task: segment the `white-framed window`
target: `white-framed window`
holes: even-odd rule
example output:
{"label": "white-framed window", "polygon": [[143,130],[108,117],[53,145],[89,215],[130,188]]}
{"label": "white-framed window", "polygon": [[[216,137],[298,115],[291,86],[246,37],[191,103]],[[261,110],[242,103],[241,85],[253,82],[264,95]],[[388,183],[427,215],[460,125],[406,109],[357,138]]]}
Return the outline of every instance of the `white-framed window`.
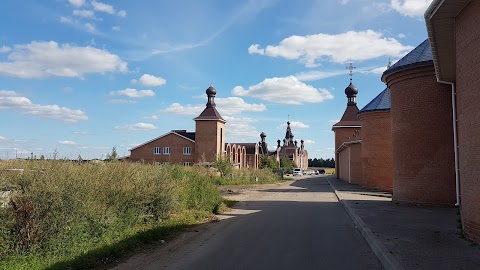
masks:
{"label": "white-framed window", "polygon": [[162,148],[160,147],[154,147],[154,152],[153,150],[154,154],[159,155],[162,153]]}
{"label": "white-framed window", "polygon": [[192,153],[192,148],[190,147],[183,147],[183,155],[191,155]]}
{"label": "white-framed window", "polygon": [[191,162],[183,162],[183,165],[186,166],[191,166]]}
{"label": "white-framed window", "polygon": [[170,155],[170,147],[163,147],[163,154],[166,155]]}

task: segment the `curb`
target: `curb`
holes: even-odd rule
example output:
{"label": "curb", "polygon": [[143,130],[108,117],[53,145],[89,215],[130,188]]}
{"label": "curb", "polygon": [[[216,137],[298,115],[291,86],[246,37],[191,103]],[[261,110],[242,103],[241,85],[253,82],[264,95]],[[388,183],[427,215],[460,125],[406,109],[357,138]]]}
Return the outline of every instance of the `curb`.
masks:
{"label": "curb", "polygon": [[355,212],[350,206],[347,202],[342,199],[341,196],[335,187],[327,177],[326,180],[330,186],[334,189],[335,194],[344,207],[347,212],[361,233],[364,238],[367,242],[379,260],[383,267],[387,270],[404,270],[403,266],[397,260],[384,245],[378,237],[368,228],[364,222]]}

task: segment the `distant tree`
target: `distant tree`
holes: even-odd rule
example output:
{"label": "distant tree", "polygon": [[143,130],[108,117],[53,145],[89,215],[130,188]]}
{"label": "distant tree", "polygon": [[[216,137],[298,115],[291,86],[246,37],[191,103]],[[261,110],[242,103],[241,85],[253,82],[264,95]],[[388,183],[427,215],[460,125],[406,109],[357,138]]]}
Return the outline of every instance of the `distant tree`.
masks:
{"label": "distant tree", "polygon": [[83,162],[83,159],[80,154],[79,154],[77,158],[77,160],[79,163]]}
{"label": "distant tree", "polygon": [[217,155],[217,156],[213,163],[213,167],[215,167],[220,173],[222,178],[223,177],[224,177],[232,172],[233,168],[233,164],[231,163],[230,158],[229,156]]}
{"label": "distant tree", "polygon": [[286,156],[283,156],[280,160],[280,166],[282,170],[286,173],[290,173],[293,172],[293,168],[297,167],[295,163]]}
{"label": "distant tree", "polygon": [[116,161],[118,159],[118,155],[116,151],[116,147],[113,147],[112,150],[112,152],[108,154],[107,155],[105,160],[108,161]]}
{"label": "distant tree", "polygon": [[273,156],[264,156],[261,158],[261,162],[260,167],[262,169],[278,169],[278,164],[276,158]]}
{"label": "distant tree", "polygon": [[42,160],[46,159],[45,158],[43,154],[42,154],[39,159]]}

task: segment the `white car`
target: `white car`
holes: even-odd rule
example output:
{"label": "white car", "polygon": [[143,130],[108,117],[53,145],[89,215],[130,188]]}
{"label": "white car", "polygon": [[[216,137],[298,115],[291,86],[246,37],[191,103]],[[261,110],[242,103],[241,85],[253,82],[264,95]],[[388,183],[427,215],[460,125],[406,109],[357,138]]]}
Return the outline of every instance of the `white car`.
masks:
{"label": "white car", "polygon": [[293,171],[293,176],[302,176],[303,174],[302,169],[298,168],[294,168]]}

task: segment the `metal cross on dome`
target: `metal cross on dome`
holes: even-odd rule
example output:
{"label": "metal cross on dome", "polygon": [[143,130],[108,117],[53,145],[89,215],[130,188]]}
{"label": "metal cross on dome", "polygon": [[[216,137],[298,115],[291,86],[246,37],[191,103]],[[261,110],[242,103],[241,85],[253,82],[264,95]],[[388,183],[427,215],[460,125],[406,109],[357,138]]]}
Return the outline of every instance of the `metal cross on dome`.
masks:
{"label": "metal cross on dome", "polygon": [[352,81],[353,74],[353,70],[357,68],[356,67],[355,68],[351,62],[348,67],[345,68],[349,70],[350,81]]}

